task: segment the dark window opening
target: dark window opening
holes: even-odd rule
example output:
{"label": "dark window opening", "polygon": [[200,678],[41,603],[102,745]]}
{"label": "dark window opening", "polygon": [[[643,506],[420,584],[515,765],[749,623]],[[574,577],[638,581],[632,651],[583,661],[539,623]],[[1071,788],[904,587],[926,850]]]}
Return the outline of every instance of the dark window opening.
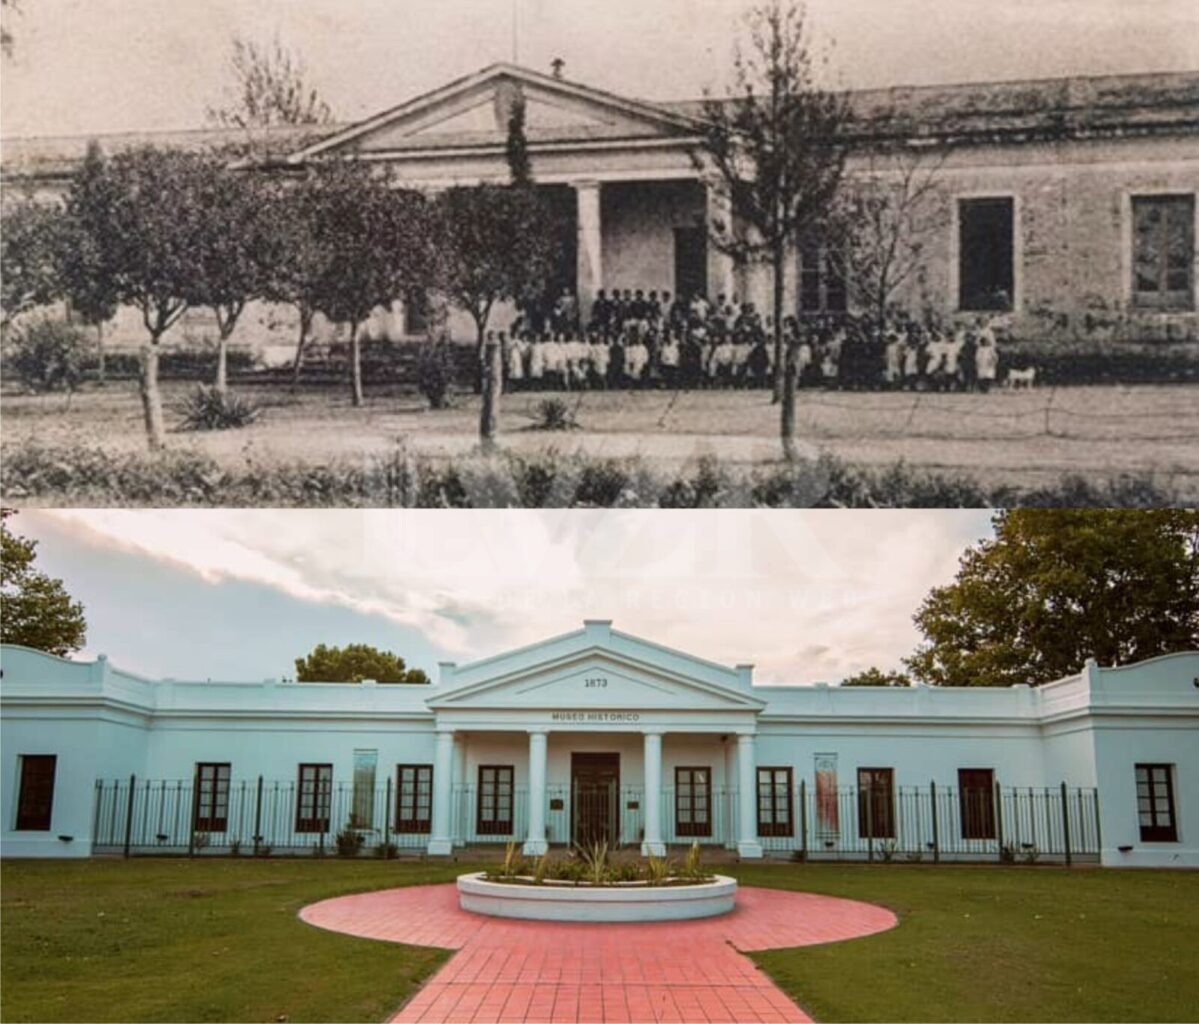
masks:
{"label": "dark window opening", "polygon": [[1141,841],[1177,842],[1172,764],[1136,764],[1136,789]]}
{"label": "dark window opening", "polygon": [[684,298],[707,292],[707,249],[708,241],[706,225],[697,227],[678,227],[674,229],[674,296]]}
{"label": "dark window opening", "polygon": [[959,199],[959,307],[965,311],[1010,311],[1013,307],[1014,279],[1014,200],[1010,198]]}
{"label": "dark window opening", "polygon": [[514,771],[513,766],[480,765],[478,771],[479,786],[476,819],[476,831],[483,835],[507,835],[513,831]]}
{"label": "dark window opening", "polygon": [[1194,223],[1195,212],[1193,195],[1163,195],[1132,198],[1133,226],[1133,242],[1132,263],[1134,305],[1147,308],[1188,310],[1193,308],[1193,282],[1195,251]]}
{"label": "dark window opening", "polygon": [[396,831],[403,833],[431,833],[432,786],[433,766],[428,764],[402,764],[397,766],[397,794]]}
{"label": "dark window opening", "polygon": [[403,327],[405,335],[423,335],[429,330],[429,301],[427,292],[420,288],[410,288],[405,291],[403,297]]}
{"label": "dark window opening", "polygon": [[858,768],[858,804],[859,818],[858,827],[860,837],[870,839],[895,838],[893,779],[893,770],[889,768]]}
{"label": "dark window opening", "polygon": [[842,313],[847,310],[847,290],[843,261],[835,251],[819,243],[809,242],[800,247],[799,284],[799,310],[800,314]]}
{"label": "dark window opening", "polygon": [[202,832],[221,832],[226,831],[230,788],[231,768],[230,763],[198,763],[196,769],[197,774],[196,787],[196,802],[193,824],[194,830]]}
{"label": "dark window opening", "polygon": [[961,835],[963,839],[996,839],[994,796],[994,774],[992,769],[958,769],[959,793],[959,809],[961,825]]}
{"label": "dark window opening", "polygon": [[326,833],[329,829],[330,807],[333,771],[332,764],[299,764],[298,792],[297,797],[295,831],[299,833]]}
{"label": "dark window opening", "polygon": [[788,767],[758,767],[757,773],[758,836],[779,837],[789,837],[793,835],[792,816],[792,769]]}
{"label": "dark window opening", "polygon": [[20,759],[20,775],[16,830],[39,831],[50,831],[56,770],[56,755],[22,755]]}
{"label": "dark window opening", "polygon": [[675,808],[676,832],[677,836],[706,837],[712,835],[711,810],[711,769],[707,767],[676,767],[675,772]]}

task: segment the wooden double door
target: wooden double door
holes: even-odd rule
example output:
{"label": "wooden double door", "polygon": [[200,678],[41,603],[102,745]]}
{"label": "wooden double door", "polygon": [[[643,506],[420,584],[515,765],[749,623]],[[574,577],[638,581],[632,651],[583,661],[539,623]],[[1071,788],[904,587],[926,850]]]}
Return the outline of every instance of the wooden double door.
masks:
{"label": "wooden double door", "polygon": [[605,842],[614,847],[619,841],[619,753],[572,753],[571,758],[571,843],[584,848]]}

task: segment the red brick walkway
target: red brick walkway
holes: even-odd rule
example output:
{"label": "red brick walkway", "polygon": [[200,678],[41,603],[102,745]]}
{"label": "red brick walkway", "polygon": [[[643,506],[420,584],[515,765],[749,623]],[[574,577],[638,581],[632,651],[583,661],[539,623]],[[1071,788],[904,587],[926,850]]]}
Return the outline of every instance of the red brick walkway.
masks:
{"label": "red brick walkway", "polygon": [[460,950],[392,1019],[401,1022],[487,1022],[687,1022],[802,1022],[810,1019],[740,951],[801,946],[853,938],[892,928],[897,920],[890,911],[870,904],[811,894],[741,887],[733,913],[701,921],[646,924],[559,924],[498,919],[460,910],[453,884],[402,888],[341,897],[310,905],[301,911],[302,920],[319,927],[374,939]]}

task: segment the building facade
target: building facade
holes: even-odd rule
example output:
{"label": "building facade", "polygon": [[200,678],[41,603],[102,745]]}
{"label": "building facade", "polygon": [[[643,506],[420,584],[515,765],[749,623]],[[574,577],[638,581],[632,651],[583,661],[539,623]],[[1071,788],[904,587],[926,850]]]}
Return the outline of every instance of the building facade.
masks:
{"label": "building facade", "polygon": [[726,848],[747,859],[765,856],[956,860],[1088,860],[1112,866],[1199,866],[1199,652],[1180,653],[1113,669],[1089,663],[1076,675],[1036,688],[858,688],[754,685],[752,666],[725,667],[616,630],[606,621],[589,621],[574,632],[469,664],[445,663],[431,685],[189,682],[146,679],[115,669],[103,657],[85,664],[14,646],[4,647],[0,700],[3,770],[0,845],[5,856],[77,857],[100,853],[322,853],[344,842],[446,855],[463,846],[516,842],[533,855],[553,844],[608,842],[655,854],[691,842]]}
{"label": "building facade", "polygon": [[[932,310],[946,316],[1002,313],[1015,337],[1165,342],[1197,340],[1195,246],[1199,185],[1199,72],[1099,77],[860,91],[849,96],[861,145],[848,167],[850,181],[903,176],[905,160],[923,160],[935,168],[937,187],[926,216],[922,267],[893,298],[913,312]],[[318,137],[287,130],[270,135],[280,174],[317,160],[348,157],[388,167],[397,184],[427,190],[507,180],[506,127],[514,103],[524,101],[533,174],[574,226],[556,285],[576,290],[584,313],[600,288],[735,296],[769,310],[770,274],[762,266],[739,266],[709,243],[709,224],[730,220],[695,159],[703,103],[635,100],[514,65],[497,64],[355,124],[331,128]],[[3,176],[6,189],[52,195],[64,189],[88,139],[4,139]],[[790,255],[785,307],[789,313],[840,312],[854,301],[827,254],[816,243]],[[390,309],[376,311],[369,333],[398,339],[426,329],[419,300],[399,296]],[[231,141],[227,132],[101,137],[106,152],[148,143],[198,149]],[[286,348],[294,334],[285,311],[258,309],[246,318],[240,337],[273,338]],[[198,309],[175,331],[178,338],[203,336],[211,327]],[[465,316],[453,319],[454,334],[471,338],[474,329]],[[500,309],[493,325],[504,328],[514,311]]]}

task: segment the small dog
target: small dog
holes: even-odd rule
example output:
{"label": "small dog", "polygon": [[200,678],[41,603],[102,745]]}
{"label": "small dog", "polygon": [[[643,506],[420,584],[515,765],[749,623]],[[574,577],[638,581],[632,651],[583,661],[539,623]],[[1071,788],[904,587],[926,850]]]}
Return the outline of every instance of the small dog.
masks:
{"label": "small dog", "polygon": [[1004,385],[1013,390],[1021,388],[1031,389],[1035,387],[1036,377],[1036,367],[1030,367],[1023,369],[1008,369]]}

